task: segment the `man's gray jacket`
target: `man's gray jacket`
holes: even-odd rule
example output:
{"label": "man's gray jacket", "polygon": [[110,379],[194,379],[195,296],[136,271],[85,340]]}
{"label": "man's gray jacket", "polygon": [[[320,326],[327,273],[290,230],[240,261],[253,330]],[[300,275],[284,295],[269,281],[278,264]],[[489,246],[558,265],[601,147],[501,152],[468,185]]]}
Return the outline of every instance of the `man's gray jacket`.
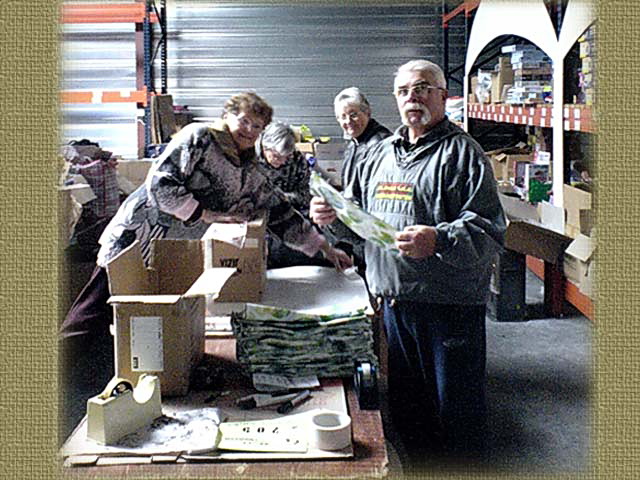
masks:
{"label": "man's gray jacket", "polygon": [[502,248],[506,226],[505,216],[499,200],[491,166],[482,149],[468,134],[445,119],[411,145],[406,139],[406,127],[398,127],[394,135],[382,141],[370,151],[365,162],[359,164],[352,182],[346,187],[345,196],[350,197],[367,211],[390,224],[399,231],[410,225],[434,226],[437,230],[436,255],[423,259],[414,259],[381,249],[367,240],[365,247],[368,286],[373,294],[401,300],[446,304],[480,305],[487,302],[492,265],[496,253]]}

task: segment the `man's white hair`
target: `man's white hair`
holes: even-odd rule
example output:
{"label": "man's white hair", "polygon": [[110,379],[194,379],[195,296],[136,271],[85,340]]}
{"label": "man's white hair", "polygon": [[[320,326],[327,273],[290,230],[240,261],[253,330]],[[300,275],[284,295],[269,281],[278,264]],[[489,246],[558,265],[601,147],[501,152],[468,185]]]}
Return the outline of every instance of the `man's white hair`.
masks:
{"label": "man's white hair", "polygon": [[415,71],[425,73],[432,77],[434,81],[434,86],[445,89],[447,89],[445,75],[441,68],[436,64],[430,61],[422,59],[415,59],[417,60],[412,60],[400,66],[395,73],[394,80],[399,74],[410,71]]}

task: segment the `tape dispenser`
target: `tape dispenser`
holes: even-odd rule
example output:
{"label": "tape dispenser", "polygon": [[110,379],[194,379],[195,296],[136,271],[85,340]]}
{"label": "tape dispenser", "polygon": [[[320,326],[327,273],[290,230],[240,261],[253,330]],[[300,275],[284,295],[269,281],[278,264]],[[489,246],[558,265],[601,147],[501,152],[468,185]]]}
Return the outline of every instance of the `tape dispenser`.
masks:
{"label": "tape dispenser", "polygon": [[354,384],[359,403],[360,410],[374,410],[379,409],[379,396],[377,367],[369,362],[356,362],[355,367],[354,380]]}
{"label": "tape dispenser", "polygon": [[129,380],[115,377],[110,381],[102,392],[87,401],[87,437],[101,444],[113,444],[126,435],[151,424],[154,420],[162,415],[160,382],[158,376],[142,374],[135,389]]}

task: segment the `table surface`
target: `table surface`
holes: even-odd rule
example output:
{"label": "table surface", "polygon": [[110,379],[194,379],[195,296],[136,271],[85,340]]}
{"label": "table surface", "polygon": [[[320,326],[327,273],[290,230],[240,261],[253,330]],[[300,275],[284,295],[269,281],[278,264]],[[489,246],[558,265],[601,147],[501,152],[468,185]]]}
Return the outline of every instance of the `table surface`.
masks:
{"label": "table surface", "polygon": [[[357,397],[350,385],[345,385],[349,414],[352,419],[352,437],[354,452],[354,458],[334,460],[270,461],[249,460],[240,462],[236,461],[227,461],[202,463],[138,464],[64,468],[65,474],[71,478],[95,478],[110,477],[191,478],[308,478],[312,477],[348,479],[353,478],[380,478],[386,476],[388,461],[380,410],[360,410]],[[230,338],[207,339],[205,349],[207,360],[216,362],[224,371],[226,380],[234,380],[240,371],[235,358],[235,340]]]}

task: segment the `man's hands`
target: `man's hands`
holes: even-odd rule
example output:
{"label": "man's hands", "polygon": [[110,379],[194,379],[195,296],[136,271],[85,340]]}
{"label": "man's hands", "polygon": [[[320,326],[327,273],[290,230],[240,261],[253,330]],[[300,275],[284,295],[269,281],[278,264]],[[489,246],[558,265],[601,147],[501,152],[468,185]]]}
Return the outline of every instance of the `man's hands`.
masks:
{"label": "man's hands", "polygon": [[335,210],[323,199],[323,197],[314,196],[311,200],[310,205],[310,211],[309,213],[310,217],[314,223],[321,226],[328,225],[334,222],[337,218]]}
{"label": "man's hands", "polygon": [[431,256],[435,253],[436,239],[436,228],[422,225],[406,226],[403,231],[396,233],[395,240],[395,244],[400,251],[401,255],[419,259]]}

